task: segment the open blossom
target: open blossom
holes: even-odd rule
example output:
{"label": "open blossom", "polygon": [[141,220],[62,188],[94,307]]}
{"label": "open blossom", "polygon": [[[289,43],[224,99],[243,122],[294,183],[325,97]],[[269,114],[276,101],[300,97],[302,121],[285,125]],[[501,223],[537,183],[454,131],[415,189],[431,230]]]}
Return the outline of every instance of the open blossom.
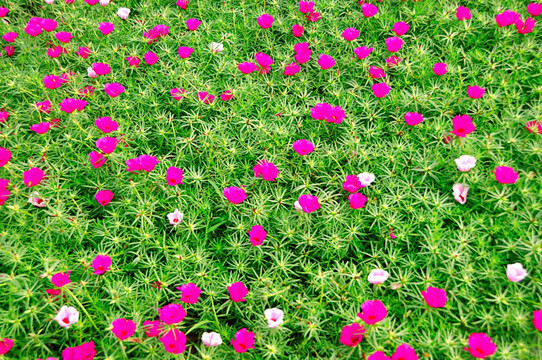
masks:
{"label": "open blossom", "polygon": [[300,37],[302,36],[304,31],[304,27],[302,25],[294,24],[292,27],[292,32],[295,37]]}
{"label": "open blossom", "polygon": [[112,330],[111,330],[116,337],[121,340],[125,340],[134,335],[137,326],[136,323],[131,320],[128,320],[124,318],[113,320],[112,325]]}
{"label": "open blossom", "polygon": [[299,205],[304,212],[306,213],[310,213],[319,209],[320,209],[320,204],[317,197],[309,194],[307,194],[299,196],[298,201]]}
{"label": "open blossom", "polygon": [[456,11],[456,16],[459,21],[468,20],[470,20],[472,16],[469,8],[463,6],[459,6]]}
{"label": "open blossom", "polygon": [[397,36],[401,36],[405,34],[409,31],[410,27],[407,23],[403,22],[396,22],[394,25],[392,30]]}
{"label": "open blossom", "polygon": [[526,271],[521,263],[516,263],[512,264],[508,264],[507,266],[506,273],[508,279],[513,282],[519,282],[525,279],[528,275],[527,271]]}
{"label": "open blossom", "polygon": [[541,332],[542,332],[542,309],[540,310],[533,311],[533,324],[536,329]]}
{"label": "open blossom", "polygon": [[484,333],[473,333],[469,335],[468,344],[469,348],[465,347],[464,350],[468,351],[474,358],[479,358],[484,359],[492,355],[496,352],[497,346],[493,343],[491,338]]}
{"label": "open blossom", "polygon": [[159,59],[157,55],[154,52],[150,51],[144,54],[144,60],[147,65],[152,65],[156,63]]}
{"label": "open blossom", "polygon": [[243,202],[246,198],[247,196],[244,190],[244,189],[233,186],[232,187],[228,187],[223,190],[223,194],[229,202],[235,204],[239,204]]}
{"label": "open blossom", "polygon": [[131,57],[127,57],[126,60],[130,66],[137,68],[139,65],[141,60],[138,57],[134,56],[129,56]]}
{"label": "open blossom", "polygon": [[438,76],[441,76],[447,73],[448,72],[447,68],[447,64],[443,63],[435,63],[433,68],[433,72]]}
{"label": "open blossom", "polygon": [[238,69],[244,74],[249,74],[257,70],[257,65],[251,62],[243,62],[238,65]]}
{"label": "open blossom", "polygon": [[284,313],[282,310],[275,308],[271,308],[273,309],[265,309],[264,314],[268,323],[268,327],[271,328],[275,328],[279,326],[283,323],[284,319]]}
{"label": "open blossom", "polygon": [[300,0],[298,6],[299,4],[299,9],[298,9],[301,13],[305,14],[313,12],[314,10],[315,3],[312,1],[308,1]]}
{"label": "open blossom", "polygon": [[209,44],[209,48],[210,48],[212,52],[220,52],[224,51],[224,45],[221,43],[216,42],[212,42]]}
{"label": "open blossom", "polygon": [[357,323],[352,323],[351,325],[347,325],[343,327],[340,337],[340,341],[343,345],[347,346],[354,347],[360,343],[363,339],[362,335],[366,332],[366,329],[361,325]]}
{"label": "open blossom", "polygon": [[509,11],[504,11],[504,12],[497,15],[496,16],[496,22],[499,27],[504,27],[512,25],[516,22],[516,20],[520,19],[521,15],[520,14],[513,11],[507,10]]}
{"label": "open blossom", "polygon": [[151,321],[147,320],[143,322],[143,329],[145,330],[145,334],[149,337],[158,337],[162,331],[163,329],[161,322],[159,320]]}
{"label": "open blossom", "polygon": [[60,110],[61,111],[68,113],[72,113],[75,111],[83,111],[86,106],[88,102],[84,100],[71,98],[65,98],[60,104],[59,102]]}
{"label": "open blossom", "polygon": [[95,198],[98,203],[103,207],[107,205],[113,200],[114,196],[113,192],[109,190],[101,190],[96,193]]}
{"label": "open blossom", "polygon": [[223,342],[221,337],[219,333],[213,332],[204,332],[202,335],[201,339],[205,346],[212,347],[218,346],[222,344]]}
{"label": "open blossom", "polygon": [[367,360],[391,360],[391,358],[385,355],[386,354],[382,351],[377,351],[368,357]]}
{"label": "open blossom", "polygon": [[390,37],[385,40],[386,45],[389,52],[398,52],[401,48],[403,44],[404,43],[402,39],[398,37]]}
{"label": "open blossom", "polygon": [[366,300],[361,306],[361,312],[357,314],[359,318],[363,320],[367,324],[371,325],[381,321],[387,316],[387,310],[383,303],[379,300]]}
{"label": "open blossom", "polygon": [[233,302],[246,302],[245,296],[249,293],[249,289],[245,286],[243,282],[236,282],[229,286],[227,288],[230,298]]}
{"label": "open blossom", "polygon": [[207,92],[198,92],[198,99],[204,104],[210,104],[214,101],[215,97],[214,95],[210,94]]}
{"label": "open blossom", "polygon": [[184,352],[186,348],[186,343],[187,339],[185,333],[174,328],[170,330],[164,335],[159,339],[162,343],[166,351],[173,354],[180,354]]}
{"label": "open blossom", "polygon": [[230,340],[231,343],[234,349],[237,353],[244,353],[250,349],[254,349],[255,337],[255,333],[248,331],[245,327],[235,333],[234,338]]}
{"label": "open blossom", "polygon": [[174,88],[170,90],[170,94],[174,99],[178,101],[182,99],[182,98],[186,96],[186,92],[184,89],[180,88]]}
{"label": "open blossom", "polygon": [[92,69],[95,73],[97,75],[106,75],[110,73],[111,71],[111,69],[109,65],[105,63],[93,63],[92,65]]}
{"label": "open blossom", "polygon": [[110,154],[114,152],[118,143],[117,139],[113,137],[102,137],[96,141],[96,147],[101,151],[106,154]]}
{"label": "open blossom", "polygon": [[0,178],[0,205],[3,205],[8,198],[11,192],[7,189],[7,188],[9,184],[9,180]]}
{"label": "open blossom", "polygon": [[354,28],[348,28],[344,30],[342,34],[343,38],[347,41],[352,41],[356,39],[360,35],[360,31]]}
{"label": "open blossom", "polygon": [[401,60],[402,59],[396,56],[390,56],[389,58],[385,59],[386,64],[391,68],[398,64]]}
{"label": "open blossom", "polygon": [[381,98],[385,97],[390,91],[392,89],[385,83],[376,83],[372,85],[371,89],[376,97]]}
{"label": "open blossom", "polygon": [[518,177],[518,173],[514,171],[514,169],[510,167],[502,166],[498,166],[494,172],[496,180],[500,183],[503,184],[513,184],[517,181]]}
{"label": "open blossom", "polygon": [[468,86],[467,91],[468,96],[473,99],[477,99],[482,98],[486,90],[476,85],[474,86]]}
{"label": "open blossom", "polygon": [[294,52],[295,50],[296,54],[294,57],[296,61],[300,64],[301,64],[305,63],[309,61],[312,54],[312,50],[309,49],[309,46],[307,42],[302,42],[304,43],[299,43],[295,45],[294,46]]}
{"label": "open blossom", "polygon": [[372,284],[380,284],[384,282],[389,278],[389,274],[387,271],[380,269],[373,269],[368,276],[368,281]]}
{"label": "open blossom", "polygon": [[109,256],[105,255],[97,255],[94,260],[93,260],[91,265],[94,270],[93,274],[98,275],[102,275],[109,271],[112,263],[112,259]]}
{"label": "open blossom", "polygon": [[95,124],[98,129],[105,133],[110,133],[114,131],[118,130],[119,124],[115,121],[113,120],[109,117],[101,117],[96,119]]}
{"label": "open blossom", "polygon": [[179,287],[177,287],[177,290],[181,291],[181,299],[179,299],[185,303],[193,304],[197,303],[197,302],[202,291],[196,284],[192,283],[187,283],[189,284],[184,284]]}
{"label": "open blossom", "polygon": [[43,208],[43,207],[47,206],[49,199],[45,199],[40,197],[39,193],[36,191],[34,191],[29,197],[28,201],[27,202],[39,208]]}
{"label": "open blossom", "polygon": [[453,125],[453,130],[449,132],[459,137],[465,137],[469,134],[475,131],[476,127],[473,123],[472,118],[467,115],[462,115],[458,116],[455,116],[452,121]]}
{"label": "open blossom", "polygon": [[182,212],[181,213],[178,209],[174,209],[176,210],[172,213],[167,214],[167,217],[169,221],[169,223],[175,227],[180,223],[182,222],[184,216]]}
{"label": "open blossom", "polygon": [[180,7],[181,9],[186,10],[188,5],[190,2],[190,0],[177,0],[176,5]]}
{"label": "open blossom", "polygon": [[84,343],[78,346],[66,348],[62,353],[63,360],[90,360],[94,359],[96,353],[95,349],[95,345],[93,341],[89,341],[91,342]]}
{"label": "open blossom", "polygon": [[24,183],[27,187],[32,187],[36,186],[40,184],[45,175],[45,173],[40,168],[34,167],[33,167],[23,173],[23,177]]}
{"label": "open blossom", "polygon": [[369,56],[369,55],[373,50],[373,48],[370,48],[366,46],[361,46],[363,47],[358,47],[354,49],[354,53],[358,58],[359,60],[364,59]]}
{"label": "open blossom", "polygon": [[387,76],[383,69],[375,66],[370,66],[369,69],[369,76],[374,79],[383,78]]}
{"label": "open blossom", "polygon": [[361,186],[362,187],[367,187],[371,185],[375,180],[375,175],[371,173],[363,172],[365,173],[358,174],[358,179],[360,180]]}
{"label": "open blossom", "polygon": [[358,177],[355,175],[348,175],[347,177],[346,175],[346,180],[343,184],[343,189],[351,193],[353,193],[360,189],[362,187]]}
{"label": "open blossom", "polygon": [[201,21],[200,21],[197,19],[191,18],[187,20],[186,23],[188,30],[192,31],[196,31],[199,27],[201,25]]}
{"label": "open blossom", "polygon": [[5,148],[1,148],[0,146],[0,167],[2,167],[6,165],[10,160],[12,156],[12,154],[10,150]]}
{"label": "open blossom", "polygon": [[314,145],[309,141],[305,139],[301,139],[294,142],[292,145],[293,148],[299,155],[304,156],[314,151]]}
{"label": "open blossom", "polygon": [[405,122],[410,126],[414,126],[420,124],[424,119],[422,114],[414,112],[409,112],[404,115]]}
{"label": "open blossom", "polygon": [[445,290],[433,287],[428,287],[426,290],[421,292],[422,295],[425,301],[430,307],[435,308],[441,308],[445,306],[448,299]]}
{"label": "open blossom", "polygon": [[520,34],[524,34],[531,33],[536,25],[536,21],[535,20],[531,18],[527,18],[524,22],[520,19],[516,20],[514,24],[516,28]]}
{"label": "open blossom", "polygon": [[260,160],[253,168],[254,175],[258,178],[261,175],[264,180],[269,181],[275,181],[279,173],[277,166],[272,163],[265,160]]}
{"label": "open blossom", "polygon": [[349,204],[350,208],[355,209],[359,209],[364,207],[367,201],[367,197],[364,195],[360,193],[353,193],[348,196]]}
{"label": "open blossom", "polygon": [[361,5],[363,16],[367,17],[371,17],[377,14],[378,13],[378,9],[375,5],[368,3],[365,2]]}
{"label": "open blossom", "polygon": [[106,162],[107,158],[102,154],[96,151],[92,151],[94,152],[89,153],[89,158],[92,166],[96,169],[100,167]]}
{"label": "open blossom", "polygon": [[527,5],[527,10],[530,15],[534,17],[538,16],[542,14],[542,3],[534,3],[534,2]]}
{"label": "open blossom", "polygon": [[231,100],[234,96],[234,95],[231,90],[226,90],[220,97],[222,101],[227,101]]}
{"label": "open blossom", "polygon": [[62,307],[55,317],[54,320],[62,327],[66,328],[70,328],[70,326],[77,322],[79,318],[79,312],[74,307],[62,306]]}
{"label": "open blossom", "polygon": [[283,74],[287,76],[292,76],[300,72],[301,68],[296,62],[293,62],[285,66],[285,69]]}
{"label": "open blossom", "polygon": [[71,40],[73,36],[71,33],[67,32],[57,32],[55,35],[56,39],[62,43],[69,43]]}
{"label": "open blossom", "polygon": [[59,288],[71,283],[71,281],[69,277],[71,272],[71,270],[66,271],[68,272],[61,272],[57,273],[52,276],[51,281],[54,286]]}
{"label": "open blossom", "polygon": [[183,184],[184,171],[182,169],[172,166],[170,166],[167,171],[166,178],[168,185],[173,186],[180,184]]}
{"label": "open blossom", "polygon": [[38,134],[43,134],[47,133],[50,128],[51,124],[52,123],[46,122],[41,122],[43,123],[35,124],[34,124],[30,126],[30,130],[33,131]]}
{"label": "open blossom", "polygon": [[117,14],[121,19],[126,20],[128,17],[130,13],[130,9],[122,7],[118,9]]}
{"label": "open blossom", "polygon": [[107,22],[102,22],[101,24],[100,22],[98,29],[99,27],[100,33],[101,31],[103,35],[107,35],[111,33],[114,29],[115,27],[113,23]]}
{"label": "open blossom", "polygon": [[105,93],[111,97],[117,97],[125,91],[125,87],[118,83],[107,83],[104,85],[104,89]]}
{"label": "open blossom", "polygon": [[455,158],[455,162],[457,166],[457,169],[462,172],[466,172],[470,170],[475,167],[477,160],[473,156],[467,155],[463,155],[456,159]]}
{"label": "open blossom", "polygon": [[43,78],[43,80],[44,86],[48,89],[54,89],[58,88],[62,85],[61,78],[57,76],[53,75],[48,75]]}
{"label": "open blossom", "polygon": [[128,167],[126,170],[130,172],[144,171],[149,172],[153,171],[155,167],[160,161],[157,160],[155,156],[149,155],[141,155],[137,157],[127,160],[126,163]]}
{"label": "open blossom", "polygon": [[169,304],[159,309],[160,319],[164,324],[170,325],[179,323],[183,321],[187,314],[183,306],[179,304]]}
{"label": "open blossom", "polygon": [[274,18],[270,15],[266,13],[257,18],[257,22],[260,27],[264,29],[267,29],[272,27],[274,20]]}
{"label": "open blossom", "polygon": [[258,69],[261,75],[262,74],[266,74],[270,72],[271,68],[271,66],[274,62],[274,60],[269,56],[268,55],[261,52],[257,52],[255,56],[255,59],[259,66]]}
{"label": "open blossom", "polygon": [[91,51],[89,47],[78,47],[78,51],[76,52],[78,56],[85,59],[90,55]]}
{"label": "open blossom", "polygon": [[405,343],[403,343],[397,347],[393,355],[392,356],[392,360],[417,360],[419,359],[415,351],[409,344]]}
{"label": "open blossom", "polygon": [[252,227],[251,226],[251,230],[247,232],[249,233],[250,241],[253,246],[258,246],[262,244],[265,239],[267,235],[267,233],[261,225],[256,225]]}
{"label": "open blossom", "polygon": [[181,46],[181,47],[178,48],[178,53],[179,57],[184,59],[190,57],[194,50],[193,48]]}
{"label": "open blossom", "polygon": [[468,190],[469,192],[469,186],[465,184],[455,184],[452,189],[453,191],[453,195],[455,200],[461,204],[465,204],[467,200]]}
{"label": "open blossom", "polygon": [[328,69],[332,67],[336,64],[335,60],[329,55],[324,54],[320,54],[320,57],[318,61],[319,66],[324,70]]}

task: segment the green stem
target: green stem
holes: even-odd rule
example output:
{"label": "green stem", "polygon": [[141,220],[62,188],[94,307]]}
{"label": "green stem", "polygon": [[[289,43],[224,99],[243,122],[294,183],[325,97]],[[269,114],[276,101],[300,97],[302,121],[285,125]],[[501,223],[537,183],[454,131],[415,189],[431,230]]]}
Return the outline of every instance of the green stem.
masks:
{"label": "green stem", "polygon": [[71,290],[67,288],[63,289],[72,296],[75,301],[81,308],[88,318],[92,324],[95,329],[99,332],[100,332],[100,329],[97,327],[92,318],[80,301],[77,298],[71,291]]}

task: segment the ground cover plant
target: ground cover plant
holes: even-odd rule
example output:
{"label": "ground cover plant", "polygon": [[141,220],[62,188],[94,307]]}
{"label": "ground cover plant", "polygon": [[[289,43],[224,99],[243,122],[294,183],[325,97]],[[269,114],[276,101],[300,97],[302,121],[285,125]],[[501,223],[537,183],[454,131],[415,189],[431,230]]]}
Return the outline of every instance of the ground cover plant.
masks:
{"label": "ground cover plant", "polygon": [[408,360],[421,359],[542,359],[541,201],[542,119],[542,38],[535,19],[542,13],[542,4],[516,0],[442,1],[208,1],[13,0],[0,4],[0,264],[0,359],[331,359]]}

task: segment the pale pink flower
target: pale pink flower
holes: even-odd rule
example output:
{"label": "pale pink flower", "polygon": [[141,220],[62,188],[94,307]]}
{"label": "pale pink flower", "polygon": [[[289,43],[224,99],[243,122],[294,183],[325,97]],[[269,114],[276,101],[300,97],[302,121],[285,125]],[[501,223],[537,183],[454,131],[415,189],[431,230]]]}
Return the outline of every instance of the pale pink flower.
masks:
{"label": "pale pink flower", "polygon": [[30,196],[27,202],[39,208],[43,208],[43,207],[47,206],[49,199],[42,199],[37,191],[34,191]]}
{"label": "pale pink flower", "polygon": [[222,344],[222,339],[220,334],[215,332],[204,332],[202,335],[201,339],[205,346],[212,347],[218,346]]}
{"label": "pale pink flower", "polygon": [[117,13],[120,18],[121,16],[121,19],[126,20],[128,17],[130,13],[130,9],[122,7],[118,9]]}
{"label": "pale pink flower", "polygon": [[270,328],[275,328],[279,326],[283,323],[284,319],[284,312],[281,310],[277,308],[271,308],[273,309],[268,309],[264,311],[264,314],[267,320],[269,329]]}
{"label": "pale pink flower", "polygon": [[519,282],[526,278],[528,275],[527,271],[526,271],[521,263],[513,263],[515,264],[511,264],[507,265],[506,274],[509,280],[513,282]]}
{"label": "pale pink flower", "polygon": [[68,329],[68,328],[79,320],[79,313],[76,308],[66,306],[62,306],[62,307],[54,319],[60,326]]}
{"label": "pale pink flower", "polygon": [[469,186],[466,184],[455,184],[452,189],[453,189],[453,195],[455,200],[461,204],[465,204],[467,200],[467,195],[469,190]]}
{"label": "pale pink flower", "polygon": [[172,213],[167,214],[168,219],[170,224],[174,226],[175,227],[182,221],[184,216],[182,212],[181,213],[178,209],[174,209],[176,210]]}
{"label": "pale pink flower", "polygon": [[372,184],[375,180],[375,174],[365,172],[357,175],[359,180],[361,183],[361,187],[367,187]]}
{"label": "pale pink flower", "polygon": [[384,282],[389,278],[389,274],[387,271],[380,269],[373,269],[368,276],[368,281],[372,284],[380,284]]}
{"label": "pale pink flower", "polygon": [[477,160],[473,156],[467,155],[463,155],[456,159],[455,158],[455,162],[457,166],[457,169],[462,172],[466,172],[470,170],[475,167]]}

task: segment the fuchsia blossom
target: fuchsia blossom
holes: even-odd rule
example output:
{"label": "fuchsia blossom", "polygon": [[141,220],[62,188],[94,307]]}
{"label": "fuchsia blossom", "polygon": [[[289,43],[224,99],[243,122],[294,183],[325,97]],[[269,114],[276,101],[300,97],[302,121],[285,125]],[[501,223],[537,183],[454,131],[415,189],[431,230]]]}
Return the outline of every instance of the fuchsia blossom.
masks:
{"label": "fuchsia blossom", "polygon": [[170,90],[170,94],[174,99],[178,101],[182,99],[182,98],[186,96],[186,92],[184,89],[180,88],[174,88]]}
{"label": "fuchsia blossom", "polygon": [[159,339],[164,346],[165,350],[169,353],[176,354],[180,354],[184,352],[186,348],[186,336],[183,332],[176,329],[171,329],[163,336]]}
{"label": "fuchsia blossom", "polygon": [[105,133],[110,133],[114,131],[118,130],[119,124],[115,121],[114,121],[109,117],[102,117],[96,119],[95,124],[98,129]]}
{"label": "fuchsia blossom", "polygon": [[9,9],[5,7],[0,7],[0,18],[6,17],[9,12]]}
{"label": "fuchsia blossom", "polygon": [[516,22],[516,20],[520,19],[521,15],[513,11],[508,11],[501,13],[496,16],[496,22],[499,27],[504,27],[512,25]]}
{"label": "fuchsia blossom", "polygon": [[234,349],[238,353],[244,353],[250,349],[254,349],[255,337],[255,333],[248,331],[245,327],[235,333],[234,339],[231,339],[230,341]]}
{"label": "fuchsia blossom", "polygon": [[292,27],[292,32],[295,37],[300,37],[302,36],[304,31],[304,27],[302,25],[294,24]]}
{"label": "fuchsia blossom", "polygon": [[54,286],[59,288],[71,283],[71,281],[69,277],[71,272],[71,270],[69,270],[65,273],[61,272],[57,273],[52,276],[51,281]]}
{"label": "fuchsia blossom", "polygon": [[106,162],[107,158],[102,154],[96,151],[92,151],[94,152],[89,153],[89,158],[92,166],[96,169],[100,167]]}
{"label": "fuchsia blossom", "polygon": [[267,29],[272,27],[274,20],[274,18],[270,15],[266,13],[257,18],[257,22],[259,26],[263,29]]}
{"label": "fuchsia blossom", "polygon": [[472,16],[469,8],[463,6],[459,6],[456,11],[456,16],[459,21],[468,20],[470,20]]}
{"label": "fuchsia blossom", "polygon": [[245,296],[249,293],[249,289],[245,286],[243,282],[236,282],[229,286],[227,288],[230,298],[233,302],[246,302]]}
{"label": "fuchsia blossom", "polygon": [[38,134],[43,134],[47,133],[50,128],[51,124],[48,122],[42,122],[40,123],[31,125],[30,128],[31,131],[33,131]]}
{"label": "fuchsia blossom", "polygon": [[424,119],[422,114],[414,112],[409,112],[404,115],[404,118],[406,122],[409,126],[414,126],[420,124]]}
{"label": "fuchsia blossom", "polygon": [[48,89],[55,89],[60,87],[62,83],[61,82],[61,78],[57,76],[53,75],[48,75],[43,78],[43,80],[44,86]]}
{"label": "fuchsia blossom", "polygon": [[269,181],[275,181],[277,176],[278,176],[279,172],[278,168],[272,163],[265,160],[261,160],[254,166],[253,170],[254,174],[257,178],[261,175],[264,180]]}
{"label": "fuchsia blossom", "polygon": [[91,54],[91,51],[89,47],[79,47],[77,53],[78,56],[85,59]]}
{"label": "fuchsia blossom", "polygon": [[381,78],[385,78],[386,76],[386,75],[383,69],[375,66],[370,66],[369,71],[369,76],[372,78],[377,78],[375,79]]}
{"label": "fuchsia blossom", "polygon": [[271,66],[274,62],[273,59],[266,54],[259,52],[255,54],[255,59],[259,66],[258,69],[261,74],[266,74],[270,72]]}
{"label": "fuchsia blossom", "polygon": [[482,98],[486,90],[476,85],[474,86],[468,86],[467,91],[468,96],[473,99],[477,99]]}
{"label": "fuchsia blossom", "polygon": [[65,98],[60,104],[59,102],[60,108],[60,110],[67,113],[72,113],[75,111],[83,111],[86,106],[88,102],[84,100],[71,98]]}
{"label": "fuchsia blossom", "polygon": [[162,324],[159,320],[151,321],[147,320],[143,322],[143,327],[141,327],[145,330],[145,334],[149,337],[158,337],[163,330]]}
{"label": "fuchsia blossom", "polygon": [[202,291],[199,287],[192,283],[187,283],[189,284],[184,284],[179,287],[177,287],[177,290],[181,291],[181,300],[185,303],[193,304],[197,303],[197,302]]}
{"label": "fuchsia blossom", "polygon": [[462,205],[466,203],[469,189],[469,186],[466,184],[456,184],[452,187],[454,199]]}
{"label": "fuchsia blossom", "polygon": [[104,89],[105,93],[111,97],[117,97],[125,91],[125,87],[118,83],[107,83],[104,85]]}
{"label": "fuchsia blossom", "polygon": [[179,304],[169,304],[159,309],[160,319],[164,324],[170,325],[179,323],[183,321],[187,314],[183,306]]}
{"label": "fuchsia blossom", "polygon": [[310,213],[317,210],[321,207],[317,197],[309,194],[305,194],[298,197],[297,205],[306,213]]}
{"label": "fuchsia blossom", "polygon": [[409,31],[410,27],[407,23],[403,22],[396,22],[394,25],[392,30],[397,36],[401,36],[405,34]]}
{"label": "fuchsia blossom", "polygon": [[170,166],[167,171],[166,178],[168,185],[173,186],[180,184],[185,184],[181,181],[183,181],[184,172],[182,169],[172,166]]}
{"label": "fuchsia blossom", "polygon": [[220,97],[222,101],[227,101],[231,100],[234,96],[232,92],[230,90],[226,90]]}
{"label": "fuchsia blossom", "polygon": [[0,111],[0,123],[4,123],[9,118],[10,114],[8,112],[4,111]]}
{"label": "fuchsia blossom", "polygon": [[207,92],[198,92],[198,99],[204,104],[210,104],[214,101],[215,97],[214,95],[210,94]]}
{"label": "fuchsia blossom", "polygon": [[503,184],[513,184],[517,181],[518,177],[518,173],[514,171],[514,169],[510,167],[502,166],[498,166],[494,172],[496,180],[500,183]]}
{"label": "fuchsia blossom", "polygon": [[497,346],[493,343],[491,338],[484,333],[473,333],[469,335],[468,344],[469,348],[465,347],[464,350],[468,351],[474,358],[478,358],[483,359],[492,355],[496,352]]}
{"label": "fuchsia blossom", "polygon": [[385,60],[389,68],[393,67],[398,64],[401,60],[399,57],[395,56],[391,56]]}
{"label": "fuchsia blossom", "polygon": [[361,5],[363,16],[368,18],[373,16],[377,14],[378,13],[378,9],[375,5],[368,3],[363,2],[362,4],[360,1]]}
{"label": "fuchsia blossom", "polygon": [[541,310],[533,311],[533,324],[536,329],[541,332],[542,332],[542,308]]}
{"label": "fuchsia blossom", "polygon": [[294,142],[292,145],[293,148],[299,155],[304,156],[314,151],[314,145],[309,141],[305,139],[301,139]]}
{"label": "fuchsia blossom", "polygon": [[391,358],[385,355],[386,354],[382,351],[377,351],[368,357],[367,360],[391,360]]}
{"label": "fuchsia blossom", "polygon": [[14,55],[14,46],[7,46],[4,48],[6,52],[6,54],[9,58],[10,57]]}
{"label": "fuchsia blossom", "polygon": [[317,103],[314,108],[311,109],[311,117],[316,120],[325,120],[329,123],[334,123],[339,124],[343,121],[345,117],[345,113],[343,109],[339,106],[332,107],[332,106],[326,103]]}
{"label": "fuchsia blossom", "polygon": [[285,66],[285,69],[283,74],[287,76],[292,76],[298,73],[301,69],[299,65],[295,62],[292,62],[292,63]]}
{"label": "fuchsia blossom", "polygon": [[532,120],[534,121],[528,121],[525,126],[530,133],[538,134],[542,134],[542,121],[536,121]]}
{"label": "fuchsia blossom", "polygon": [[367,201],[367,197],[364,195],[360,193],[353,193],[348,196],[349,204],[350,208],[355,209],[357,209],[364,208]]}
{"label": "fuchsia blossom", "polygon": [[136,327],[137,327],[136,323],[131,320],[128,320],[124,318],[113,320],[112,325],[112,331],[115,336],[122,341],[127,339],[135,334]]}
{"label": "fuchsia blossom", "polygon": [[343,345],[353,347],[357,346],[363,339],[363,335],[367,330],[361,325],[357,323],[352,323],[351,325],[347,325],[343,327],[340,337],[340,341]]}
{"label": "fuchsia blossom", "polygon": [[475,131],[476,128],[471,119],[468,115],[462,115],[453,117],[453,130],[449,132],[459,137],[465,137],[469,134]]}
{"label": "fuchsia blossom", "polygon": [[10,160],[12,156],[12,154],[9,149],[0,147],[0,167],[2,167],[6,165]]}
{"label": "fuchsia blossom", "polygon": [[66,348],[62,353],[63,360],[93,360],[96,354],[94,341],[89,341],[91,342],[84,343],[78,346]]}
{"label": "fuchsia blossom", "polygon": [[3,205],[8,198],[10,194],[10,192],[7,188],[9,184],[9,180],[0,178],[0,205]]}
{"label": "fuchsia blossom", "polygon": [[56,58],[60,56],[65,49],[61,46],[56,46],[53,48],[49,48],[47,51],[47,55],[52,58]]}
{"label": "fuchsia blossom", "polygon": [[361,312],[356,315],[366,323],[366,324],[371,325],[375,324],[383,320],[387,315],[387,310],[383,303],[379,300],[366,300],[361,306]]}
{"label": "fuchsia blossom", "polygon": [[312,1],[305,1],[301,0],[300,2],[299,0],[299,11],[304,14],[310,13],[314,11],[314,9],[315,3]]}
{"label": "fuchsia blossom", "polygon": [[321,13],[319,12],[314,12],[314,11],[307,14],[305,14],[307,20],[311,22],[316,22],[321,19]]}
{"label": "fuchsia blossom", "polygon": [[534,17],[539,16],[541,13],[542,15],[542,3],[529,3],[531,4],[527,5],[527,10],[530,15]]}
{"label": "fuchsia blossom", "polygon": [[152,65],[156,63],[159,59],[157,55],[154,52],[150,51],[144,55],[144,60],[147,65]]}
{"label": "fuchsia blossom", "polygon": [[447,64],[443,63],[435,63],[433,69],[433,71],[436,75],[441,76],[447,73],[448,72],[447,68]]}
{"label": "fuchsia blossom", "polygon": [[[48,100],[44,100],[46,101],[36,103],[36,107],[39,112],[46,113],[48,114],[49,113],[52,106],[51,102]],[[2,122],[1,119],[0,117],[0,122]],[[7,116],[6,119],[7,121]]]}
{"label": "fuchsia blossom", "polygon": [[427,290],[420,292],[428,306],[434,308],[441,308],[445,306],[448,299],[445,290],[433,287],[427,287]]}
{"label": "fuchsia blossom", "polygon": [[29,35],[33,37],[35,37],[41,34],[42,32],[42,28],[39,24],[33,23],[28,23],[25,28],[24,31]]}
{"label": "fuchsia blossom", "polygon": [[324,54],[320,54],[320,56],[318,62],[319,65],[322,70],[325,70],[330,68],[336,65],[336,61],[329,55]]}
{"label": "fuchsia blossom", "polygon": [[141,155],[137,157],[127,160],[126,163],[128,167],[126,170],[130,172],[143,171],[151,172],[159,162],[155,156],[149,155]]}
{"label": "fuchsia blossom", "polygon": [[182,9],[186,10],[188,5],[190,2],[190,0],[177,0],[176,5],[180,7]]}
{"label": "fuchsia blossom", "polygon": [[100,23],[98,28],[102,33],[103,35],[107,35],[111,33],[114,29],[115,27],[113,23],[107,22],[103,22],[101,23]]}
{"label": "fuchsia blossom", "polygon": [[194,50],[193,48],[181,46],[181,47],[178,48],[178,53],[180,58],[186,59],[186,58],[190,57],[190,56]]}
{"label": "fuchsia blossom", "polygon": [[201,23],[202,22],[197,19],[191,18],[187,20],[186,23],[188,30],[192,31],[196,31],[201,24]]}
{"label": "fuchsia blossom", "polygon": [[415,351],[409,344],[405,343],[403,343],[397,347],[391,359],[394,360],[417,360],[419,359]]}
{"label": "fuchsia blossom", "polygon": [[344,30],[342,34],[343,38],[347,41],[352,41],[356,39],[360,35],[360,31],[354,28],[348,28]]}
{"label": "fuchsia blossom", "polygon": [[255,64],[251,62],[245,62],[238,64],[238,69],[244,74],[249,74],[255,71],[257,68],[256,64]]}
{"label": "fuchsia blossom", "polygon": [[514,24],[516,28],[520,34],[524,34],[531,33],[533,30],[536,24],[535,20],[531,18],[527,18],[524,22],[520,19],[516,20]]}
{"label": "fuchsia blossom", "polygon": [[110,73],[111,71],[111,69],[109,65],[105,63],[93,63],[92,66],[92,70],[98,75],[106,75]]}
{"label": "fuchsia blossom", "polygon": [[228,187],[223,190],[223,194],[228,201],[233,204],[239,204],[243,202],[245,200],[247,196],[244,189],[233,186],[232,187]]}
{"label": "fuchsia blossom", "polygon": [[143,36],[146,40],[147,39],[149,44],[158,41],[159,38],[165,36],[169,33],[169,27],[165,25],[161,24],[155,26],[150,30],[148,32],[144,32]]}
{"label": "fuchsia blossom", "polygon": [[385,83],[376,83],[372,85],[371,89],[376,97],[381,98],[385,97],[390,91],[392,89]]}
{"label": "fuchsia blossom", "polygon": [[398,37],[390,37],[385,40],[388,52],[398,52],[401,48],[403,44],[404,43],[402,39]]}
{"label": "fuchsia blossom", "polygon": [[249,237],[250,237],[250,241],[253,246],[258,246],[262,244],[265,239],[267,235],[267,233],[261,225],[257,225],[252,227],[250,231],[248,231]]}
{"label": "fuchsia blossom", "polygon": [[347,177],[346,175],[346,180],[343,184],[343,189],[351,193],[355,192],[361,188],[361,184],[357,176],[355,175],[348,175]]}
{"label": "fuchsia blossom", "polygon": [[126,60],[130,66],[137,68],[139,65],[141,60],[136,56],[129,56],[131,57],[127,57]]}
{"label": "fuchsia blossom", "polygon": [[101,190],[96,193],[95,198],[98,203],[103,207],[107,205],[113,200],[114,196],[113,192],[108,190]]}
{"label": "fuchsia blossom", "polygon": [[93,267],[95,276],[96,275],[102,275],[106,272],[110,270],[110,267],[112,263],[112,260],[109,256],[105,255],[97,255],[93,261],[91,266]]}
{"label": "fuchsia blossom", "polygon": [[69,43],[71,40],[73,36],[71,33],[67,32],[57,32],[55,35],[56,39],[62,43]]}
{"label": "fuchsia blossom", "polygon": [[9,32],[5,34],[2,37],[3,40],[9,43],[13,43],[16,39],[18,35],[16,32]]}
{"label": "fuchsia blossom", "polygon": [[24,184],[28,187],[31,187],[35,186],[40,185],[42,180],[45,175],[45,173],[40,168],[34,167],[24,172],[23,176],[24,180]]}
{"label": "fuchsia blossom", "polygon": [[369,55],[373,50],[373,48],[370,48],[366,46],[362,46],[364,47],[358,47],[354,49],[354,52],[358,59],[364,59],[369,56]]}

